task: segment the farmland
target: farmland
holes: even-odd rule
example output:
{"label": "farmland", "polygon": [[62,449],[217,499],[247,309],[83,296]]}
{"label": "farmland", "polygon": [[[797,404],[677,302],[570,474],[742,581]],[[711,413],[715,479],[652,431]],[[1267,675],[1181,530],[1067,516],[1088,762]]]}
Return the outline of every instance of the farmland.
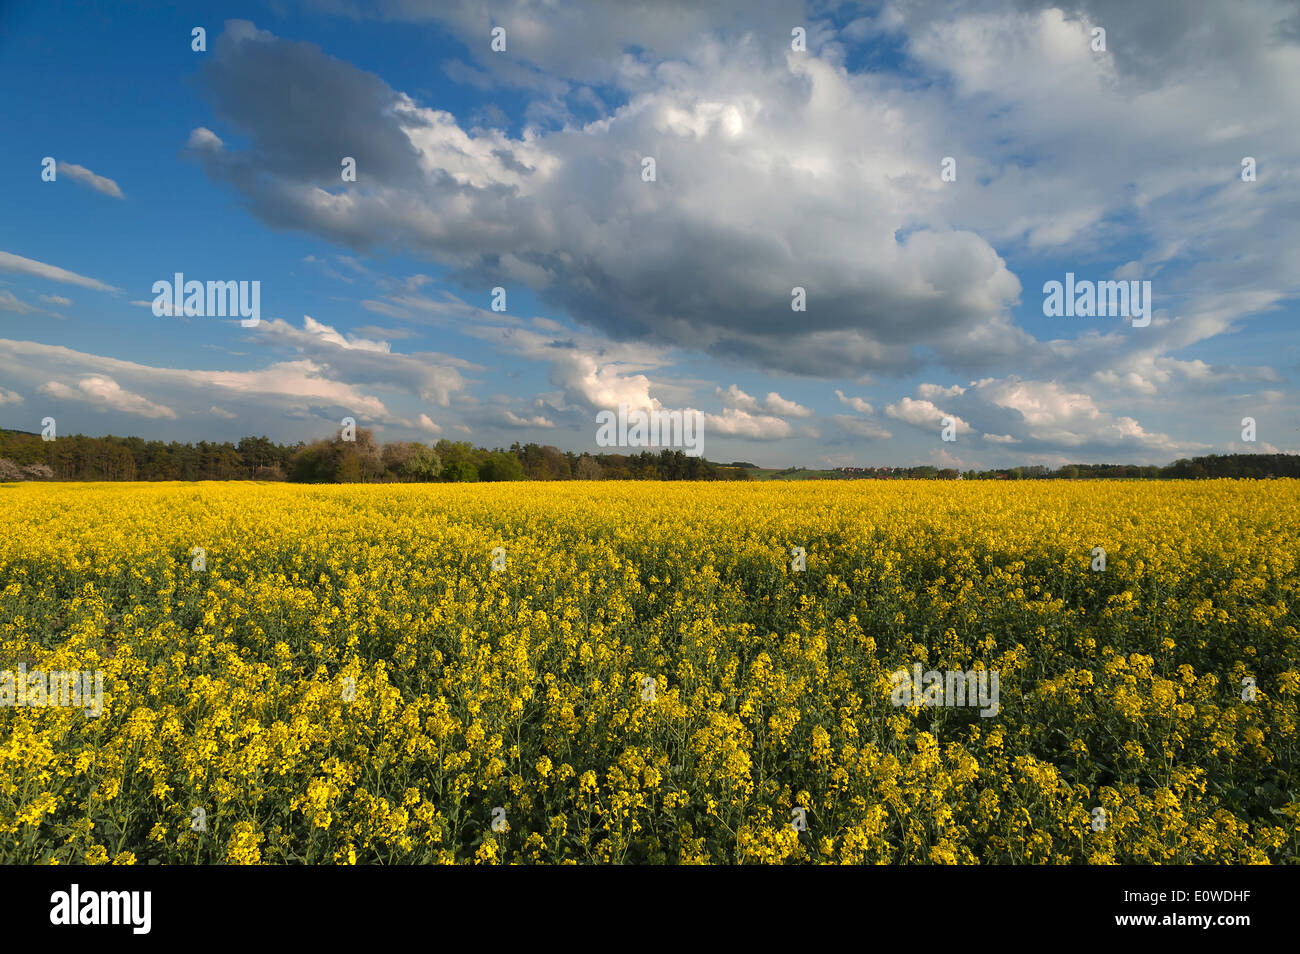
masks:
{"label": "farmland", "polygon": [[[12,863],[1293,863],[1300,859],[1300,804],[1295,791],[1300,654],[1300,481],[1007,482],[967,481],[714,483],[602,482],[315,486],[266,483],[28,484],[0,487],[0,671],[102,673],[102,710],[9,701],[0,709],[0,861]],[[895,672],[996,673],[997,707],[897,703]]]}

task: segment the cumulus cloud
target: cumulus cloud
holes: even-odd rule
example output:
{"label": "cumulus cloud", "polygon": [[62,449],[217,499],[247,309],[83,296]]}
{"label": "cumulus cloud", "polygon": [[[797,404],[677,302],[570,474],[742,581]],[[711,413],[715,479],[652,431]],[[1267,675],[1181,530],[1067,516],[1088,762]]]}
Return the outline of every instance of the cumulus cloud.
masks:
{"label": "cumulus cloud", "polygon": [[[506,353],[530,360],[544,361],[549,367],[549,381],[561,390],[544,401],[548,406],[569,416],[571,422],[585,424],[596,410],[616,410],[620,405],[647,410],[666,408],[665,401],[658,395],[679,394],[681,390],[661,381],[654,381],[646,373],[671,362],[669,355],[663,350],[631,343],[617,343],[589,334],[537,330],[509,325],[478,325],[463,329],[465,333],[488,342]],[[484,321],[493,320],[482,315]]]}
{"label": "cumulus cloud", "polygon": [[506,425],[519,428],[553,428],[556,424],[542,416],[523,417],[507,409],[501,412],[501,421]]}
{"label": "cumulus cloud", "polygon": [[921,398],[929,400],[956,396],[964,393],[966,389],[958,385],[954,385],[945,387],[929,383],[921,383],[917,389],[917,393]]}
{"label": "cumulus cloud", "polygon": [[791,436],[793,429],[789,423],[771,415],[755,414],[739,408],[728,407],[720,414],[704,414],[706,433],[764,441],[777,440]]}
{"label": "cumulus cloud", "polygon": [[[395,353],[396,330],[270,319],[249,339],[284,358],[269,366],[300,379],[310,396],[267,399],[290,413],[333,413],[330,396],[387,410],[377,395],[412,395],[501,427],[589,426],[591,409],[688,407],[711,390],[723,409],[709,424],[718,434],[769,441],[814,412],[776,392],[758,373],[779,372],[879,387],[873,377],[907,381],[908,397],[880,386],[881,420],[868,400],[834,391],[844,410],[798,429],[799,438],[891,440],[884,423],[900,421],[899,445],[921,456],[960,452],[930,446],[943,415],[960,421],[961,454],[1165,460],[1233,440],[1246,413],[1280,445],[1296,398],[1281,347],[1257,358],[1242,332],[1294,305],[1300,290],[1294,251],[1300,244],[1300,16],[1272,0],[1135,4],[1111,0],[885,0],[848,25],[817,5],[666,0],[663,16],[647,17],[640,5],[571,1],[556,8],[473,0],[381,0],[374,6],[327,0],[331,12],[435,24],[467,45],[441,73],[480,89],[523,89],[521,113],[444,110],[457,100],[433,99],[244,21],[230,21],[201,66],[201,88],[216,119],[190,132],[186,155],[267,225],[316,236],[353,255],[306,256],[305,262],[348,285],[374,284],[351,303],[403,326],[436,327],[481,340],[507,358],[545,365],[553,391],[489,406],[468,399],[476,367],[445,355]],[[1039,280],[1072,270],[1081,277],[1153,279],[1155,311],[1150,327],[1038,317]],[[423,276],[383,277],[367,252],[423,257],[439,266],[437,281],[473,297],[496,285],[531,288],[548,316],[487,313]],[[203,409],[166,377],[86,360],[80,366],[16,379],[23,388],[100,374],[164,407]],[[0,268],[106,291],[111,285],[3,252]],[[714,390],[720,374],[676,371],[696,352],[711,356],[748,383]],[[340,183],[337,159],[366,144],[358,183]],[[510,56],[489,54],[483,24],[507,26]],[[888,48],[902,69],[864,68],[862,52]],[[808,26],[809,52],[794,55],[787,40],[792,23]],[[1089,50],[1091,26],[1107,27],[1108,53]],[[1241,182],[1239,161],[1259,157],[1259,181]],[[0,291],[0,309],[24,314],[32,305]],[[958,180],[938,177],[940,157],[957,156]],[[656,157],[658,181],[640,181],[642,156]],[[807,311],[791,311],[793,287],[806,289]],[[1032,267],[1035,282],[1023,288],[1015,269]],[[391,422],[415,427],[411,407]]]}
{"label": "cumulus cloud", "polygon": [[772,416],[799,417],[809,417],[813,413],[810,409],[784,398],[777,392],[771,391],[761,400],[747,394],[733,383],[724,391],[720,386],[714,391],[725,407],[750,412],[765,412]]}
{"label": "cumulus cloud", "polygon": [[970,425],[960,418],[941,409],[929,400],[904,397],[899,401],[885,406],[885,413],[890,417],[924,430],[938,432],[943,418],[952,418],[959,432],[969,430]]}
{"label": "cumulus cloud", "polygon": [[963,435],[976,436],[991,446],[1014,445],[1021,451],[1055,455],[1063,462],[1069,454],[1076,460],[1110,458],[1119,453],[1129,459],[1166,462],[1174,457],[1207,450],[1213,445],[1176,439],[1166,434],[1145,428],[1134,416],[1106,411],[1093,395],[1059,382],[1028,380],[1013,375],[1005,378],[985,378],[964,387],[919,386],[918,393],[947,394],[943,408],[928,400],[906,397],[884,409],[886,414],[924,431],[936,432],[941,417],[950,416],[957,421],[959,442]]}
{"label": "cumulus cloud", "polygon": [[812,410],[797,403],[781,397],[778,393],[773,391],[768,393],[765,400],[765,406],[768,411],[776,415],[804,418],[809,417],[813,414]]}
{"label": "cumulus cloud", "polygon": [[[278,227],[298,228],[354,249],[401,246],[453,266],[453,279],[483,288],[503,280],[524,282],[546,301],[616,338],[631,337],[796,372],[857,374],[907,361],[916,345],[942,350],[1003,313],[1021,287],[992,247],[972,231],[912,226],[923,168],[916,149],[927,133],[903,122],[897,91],[868,74],[849,74],[815,58],[796,58],[773,70],[754,38],[742,38],[735,47],[706,38],[694,59],[676,65],[604,120],[514,139],[497,130],[464,130],[447,112],[421,106],[377,77],[329,57],[314,45],[283,40],[242,24],[228,26],[205,66],[204,85],[217,110],[245,134],[249,147],[198,156],[209,174],[241,191],[255,215]],[[340,189],[336,159],[359,141],[368,142],[365,189]],[[639,181],[644,142],[655,142],[660,182]],[[808,289],[808,310],[792,321],[789,296],[796,283]],[[301,78],[292,88],[272,80],[286,71]]]}
{"label": "cumulus cloud", "polygon": [[[363,4],[345,0],[331,0],[323,9],[351,17],[369,16],[408,22],[438,22],[456,35],[483,68],[474,72],[474,85],[485,87],[495,83],[508,83],[563,94],[571,93],[574,84],[649,79],[654,61],[676,54],[705,33],[750,31],[780,37],[787,45],[792,25],[807,22],[804,0],[713,0],[705,5],[691,0],[659,0],[651,17],[642,4],[578,0],[561,4],[518,3],[504,7],[486,0],[385,0]],[[485,38],[485,23],[503,26],[507,32],[509,58],[492,54]],[[810,31],[812,48],[816,50],[819,31],[815,25]],[[458,63],[450,71],[462,78],[466,65]],[[632,49],[643,51],[644,57],[631,56]]]}
{"label": "cumulus cloud", "polygon": [[1055,382],[1026,381],[1012,377],[1002,380],[983,380],[971,389],[973,407],[979,409],[981,416],[992,417],[991,410],[998,409],[1011,413],[1001,419],[1013,421],[1016,425],[1008,434],[1044,447],[1061,448],[1086,446],[1116,448],[1126,446],[1131,450],[1162,450],[1174,454],[1182,449],[1182,445],[1162,434],[1149,433],[1132,417],[1107,414],[1090,394],[1071,390]]}
{"label": "cumulus cloud", "polygon": [[875,413],[870,403],[860,397],[852,396],[847,396],[839,389],[835,389],[835,393],[839,401],[860,413],[869,414]]}
{"label": "cumulus cloud", "polygon": [[720,387],[716,389],[715,393],[725,406],[748,411],[759,411],[759,401],[743,391],[736,385],[732,384],[725,391]]}

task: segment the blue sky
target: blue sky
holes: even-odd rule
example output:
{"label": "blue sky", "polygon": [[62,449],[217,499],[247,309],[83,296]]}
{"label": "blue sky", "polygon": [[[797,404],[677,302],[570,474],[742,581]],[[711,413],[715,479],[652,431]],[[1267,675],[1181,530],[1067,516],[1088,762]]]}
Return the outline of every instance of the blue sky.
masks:
{"label": "blue sky", "polygon": [[[1030,3],[710,4],[562,3],[392,0],[366,5],[337,2],[134,7],[105,13],[90,5],[15,2],[0,9],[0,127],[6,131],[0,198],[0,426],[32,430],[53,415],[60,431],[170,439],[316,439],[350,415],[385,439],[465,439],[492,447],[530,440],[595,451],[596,413],[617,406],[700,410],[706,457],[776,466],[1158,462],[1209,452],[1297,450],[1297,294],[1300,239],[1300,15],[1285,3]],[[1152,322],[1044,316],[1042,286],[1070,272],[1080,279],[1151,281]],[[152,284],[178,272],[192,280],[260,281],[261,322],[154,315]],[[792,287],[806,288],[808,311],[790,311]],[[1258,442],[1240,440],[1245,416],[1257,419]],[[357,181],[341,181],[342,157],[357,159]],[[494,286],[506,288],[507,311],[490,310]],[[656,182],[642,181],[642,157],[656,158]],[[1256,159],[1256,181],[1241,181],[1244,156]],[[940,177],[943,157],[956,158],[956,181]],[[956,441],[941,440],[943,417],[956,420]],[[494,26],[505,28],[506,50],[490,49]],[[206,50],[190,49],[196,26],[206,29]],[[44,157],[57,160],[55,181],[41,178]],[[807,49],[792,49],[792,28],[804,28]]]}

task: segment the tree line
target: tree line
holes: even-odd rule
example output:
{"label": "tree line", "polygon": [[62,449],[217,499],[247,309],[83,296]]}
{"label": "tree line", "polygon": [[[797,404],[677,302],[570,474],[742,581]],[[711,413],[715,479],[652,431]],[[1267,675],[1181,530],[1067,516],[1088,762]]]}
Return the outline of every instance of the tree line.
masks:
{"label": "tree line", "polygon": [[309,443],[279,444],[265,437],[245,437],[236,443],[147,441],[138,437],[70,435],[46,442],[39,434],[0,429],[0,482],[36,479],[103,481],[218,480],[262,480],[310,483],[386,482],[458,482],[573,479],[746,480],[751,476],[745,468],[714,463],[676,450],[645,451],[635,454],[577,454],[546,445],[514,443],[509,449],[476,447],[468,442],[440,440],[435,444],[401,441],[380,444],[369,429],[360,428],[346,441],[341,434]]}
{"label": "tree line", "polygon": [[934,466],[838,468],[834,479],[992,479],[1015,480],[1056,479],[1163,479],[1300,477],[1300,454],[1233,454],[1229,455],[1211,455],[1189,459],[1180,459],[1168,465],[1093,464],[1069,464],[1053,469],[1042,464],[985,470],[940,469]]}
{"label": "tree line", "polygon": [[966,476],[987,478],[1002,476],[1006,479],[1086,479],[1109,478],[1176,479],[1218,478],[1249,478],[1300,477],[1300,454],[1231,454],[1227,455],[1210,455],[1188,459],[1180,459],[1163,466],[1111,464],[1069,464],[1053,470],[1043,466],[1019,467],[1001,471],[970,472]]}
{"label": "tree line", "polygon": [[[433,444],[399,441],[380,444],[368,429],[357,429],[353,440],[344,440],[341,434],[309,443],[279,444],[264,436],[243,438],[236,443],[147,441],[138,437],[71,435],[47,442],[35,433],[0,429],[0,482],[47,479],[101,481],[130,480],[263,480],[311,483],[615,479],[700,480],[748,480],[755,465],[747,462],[720,464],[672,450],[631,454],[577,454],[534,443],[491,449],[443,439]],[[965,472],[931,466],[842,468],[833,479],[1071,479],[1116,478],[1167,479],[1300,477],[1300,454],[1230,454],[1176,460],[1169,465],[1071,464],[1054,469],[1039,465]]]}

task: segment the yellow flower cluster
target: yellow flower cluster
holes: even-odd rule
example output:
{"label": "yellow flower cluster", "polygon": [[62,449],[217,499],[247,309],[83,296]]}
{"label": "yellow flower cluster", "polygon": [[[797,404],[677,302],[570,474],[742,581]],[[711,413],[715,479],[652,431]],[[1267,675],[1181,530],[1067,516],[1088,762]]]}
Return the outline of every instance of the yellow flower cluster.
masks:
{"label": "yellow flower cluster", "polygon": [[[899,481],[766,484],[613,483],[327,486],[240,483],[0,485],[0,671],[102,671],[103,713],[50,705],[0,706],[0,863],[1260,863],[1300,861],[1300,801],[1295,792],[1300,654],[1300,482],[1027,483]],[[1000,677],[997,709],[895,702],[891,674],[913,668]]]}

